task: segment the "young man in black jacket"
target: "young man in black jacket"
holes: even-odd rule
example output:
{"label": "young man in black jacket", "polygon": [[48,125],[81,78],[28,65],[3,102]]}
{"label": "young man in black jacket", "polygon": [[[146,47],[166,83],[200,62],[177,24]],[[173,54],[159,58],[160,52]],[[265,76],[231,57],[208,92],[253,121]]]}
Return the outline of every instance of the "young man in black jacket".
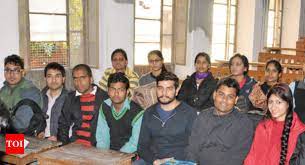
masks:
{"label": "young man in black jacket", "polygon": [[[84,145],[89,146],[96,146],[96,139],[95,135],[96,133],[97,121],[100,107],[103,101],[109,97],[106,92],[102,90],[97,86],[93,84],[92,72],[89,66],[85,64],[79,64],[74,67],[72,71],[73,81],[76,91],[70,92],[67,97],[63,107],[61,115],[59,119],[58,128],[58,134],[57,139],[65,144],[75,141]],[[72,125],[72,135],[73,136],[69,137],[69,130]]]}
{"label": "young man in black jacket", "polygon": [[188,144],[188,138],[191,132],[192,126],[195,119],[197,115],[196,110],[191,107],[185,103],[177,100],[176,97],[178,93],[179,80],[175,74],[169,72],[165,72],[156,78],[157,86],[157,91],[158,103],[153,105],[144,112],[140,134],[139,141],[138,152],[141,159],[136,163],[141,164],[161,164],[172,158],[179,160],[183,160],[186,158],[185,149]]}

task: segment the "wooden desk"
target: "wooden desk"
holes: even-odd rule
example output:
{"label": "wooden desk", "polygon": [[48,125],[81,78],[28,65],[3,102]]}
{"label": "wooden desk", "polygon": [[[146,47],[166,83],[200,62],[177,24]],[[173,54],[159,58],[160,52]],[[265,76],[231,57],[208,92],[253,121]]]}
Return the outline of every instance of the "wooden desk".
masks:
{"label": "wooden desk", "polygon": [[53,148],[57,147],[62,144],[60,142],[56,142],[50,141],[46,139],[40,140],[42,139],[38,139],[31,137],[26,137],[24,138],[30,142],[28,146],[26,148],[24,154],[14,154],[6,155],[5,152],[5,137],[1,136],[0,137],[0,144],[1,142],[0,149],[0,165],[2,161],[3,162],[10,163],[10,164],[23,165],[33,162],[36,160],[35,157],[36,154]]}
{"label": "wooden desk", "polygon": [[80,144],[74,143],[72,143],[58,148],[47,151],[36,155],[39,164],[48,165],[96,165],[131,165],[131,158],[135,155],[133,154],[128,154],[115,151],[111,150],[103,150],[92,147],[87,147]]}

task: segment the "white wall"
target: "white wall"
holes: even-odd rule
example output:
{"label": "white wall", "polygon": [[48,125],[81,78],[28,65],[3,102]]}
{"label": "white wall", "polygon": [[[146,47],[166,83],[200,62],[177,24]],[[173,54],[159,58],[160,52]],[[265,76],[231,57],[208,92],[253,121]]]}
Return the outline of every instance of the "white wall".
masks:
{"label": "white wall", "polygon": [[100,38],[99,42],[100,47],[99,52],[100,56],[99,61],[100,66],[99,69],[93,69],[93,72],[95,79],[96,84],[100,80],[103,73],[106,68],[111,67],[111,54],[114,49],[118,48],[122,48],[127,52],[129,64],[130,67],[133,67],[133,56],[134,28],[134,5],[125,3],[117,3],[113,0],[101,0],[99,6],[100,10],[100,34],[99,32]]}
{"label": "white wall", "polygon": [[[299,30],[300,12],[301,0],[284,0],[283,13],[283,19],[282,30],[281,47],[288,48],[295,48],[296,46],[296,42],[298,39]],[[296,53],[294,52],[293,52],[294,54]]]}
{"label": "white wall", "polygon": [[249,61],[252,61],[253,55],[253,41],[255,36],[253,35],[254,33],[255,12],[255,0],[239,0],[238,3],[238,10],[237,21],[238,19],[237,25],[236,44],[236,52],[246,55],[248,57]]}
{"label": "white wall", "polygon": [[196,29],[196,30],[187,33],[187,45],[186,54],[187,52],[186,59],[186,64],[185,66],[181,65],[176,65],[175,68],[175,72],[180,79],[185,79],[187,75],[191,75],[195,70],[194,65],[194,60],[196,55],[200,52],[205,52],[209,54],[211,53],[211,42],[209,38],[206,35],[203,29],[199,28]]}
{"label": "white wall", "polygon": [[7,55],[14,54],[19,54],[19,42],[18,21],[18,0],[1,0],[0,5],[1,6],[0,13],[0,20],[1,24],[0,29],[0,77],[0,86],[2,86],[2,82],[4,81],[3,68],[4,59]]}

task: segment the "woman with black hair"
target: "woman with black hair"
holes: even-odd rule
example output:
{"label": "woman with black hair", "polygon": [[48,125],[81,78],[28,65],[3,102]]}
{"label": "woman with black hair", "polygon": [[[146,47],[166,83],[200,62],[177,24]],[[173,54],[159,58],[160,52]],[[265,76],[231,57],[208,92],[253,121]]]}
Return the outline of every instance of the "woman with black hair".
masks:
{"label": "woman with black hair", "polygon": [[253,106],[250,101],[248,97],[252,90],[252,87],[256,84],[256,80],[248,76],[249,64],[247,57],[238,53],[236,54],[230,58],[229,63],[229,67],[231,75],[231,78],[235,79],[239,84],[240,88],[239,97],[238,101],[236,105],[241,111],[246,112],[253,109]]}
{"label": "woman with black hair", "polygon": [[149,66],[151,71],[148,73],[142,76],[139,81],[140,86],[141,86],[155,82],[157,76],[158,76],[163,72],[167,71],[164,64],[164,59],[161,51],[157,50],[153,50],[148,53],[148,60]]}
{"label": "woman with black hair", "polygon": [[288,85],[284,84],[275,84],[270,90],[267,95],[268,105],[268,110],[266,119],[262,120],[258,125],[256,129],[254,139],[252,144],[251,149],[247,157],[244,162],[245,165],[277,165],[275,164],[284,165],[288,165],[293,153],[296,148],[297,141],[300,134],[304,133],[305,129],[305,125],[301,122],[299,118],[295,112],[293,112],[293,97]]}
{"label": "woman with black hair", "polygon": [[268,108],[267,105],[267,93],[271,87],[278,83],[282,73],[282,67],[279,61],[275,60],[269,60],[266,65],[265,68],[265,82],[261,83],[258,83],[253,86],[253,89],[249,96],[249,98],[251,102],[255,108],[259,109],[261,114],[265,114],[266,113]]}
{"label": "woman with black hair", "polygon": [[196,55],[194,63],[196,70],[192,75],[187,77],[183,82],[180,90],[178,94],[178,99],[182,101],[184,101],[191,106],[197,109],[197,111],[202,111],[202,110],[210,107],[213,106],[213,102],[212,95],[216,87],[217,82],[214,78],[212,74],[209,70],[211,66],[210,56],[203,52],[201,52]]}

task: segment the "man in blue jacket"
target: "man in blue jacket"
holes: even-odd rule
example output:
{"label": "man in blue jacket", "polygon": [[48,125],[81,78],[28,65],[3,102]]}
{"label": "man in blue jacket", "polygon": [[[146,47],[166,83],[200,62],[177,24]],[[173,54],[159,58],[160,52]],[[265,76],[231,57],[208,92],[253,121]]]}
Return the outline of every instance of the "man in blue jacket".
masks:
{"label": "man in blue jacket", "polygon": [[186,156],[185,149],[188,144],[188,139],[192,129],[193,122],[197,115],[196,110],[191,107],[185,103],[181,102],[176,99],[179,89],[179,80],[175,74],[169,72],[165,72],[156,78],[157,86],[157,93],[158,103],[153,105],[145,111],[142,122],[139,141],[138,152],[141,159],[137,162],[140,164],[161,164],[172,158],[179,160],[185,160]]}

